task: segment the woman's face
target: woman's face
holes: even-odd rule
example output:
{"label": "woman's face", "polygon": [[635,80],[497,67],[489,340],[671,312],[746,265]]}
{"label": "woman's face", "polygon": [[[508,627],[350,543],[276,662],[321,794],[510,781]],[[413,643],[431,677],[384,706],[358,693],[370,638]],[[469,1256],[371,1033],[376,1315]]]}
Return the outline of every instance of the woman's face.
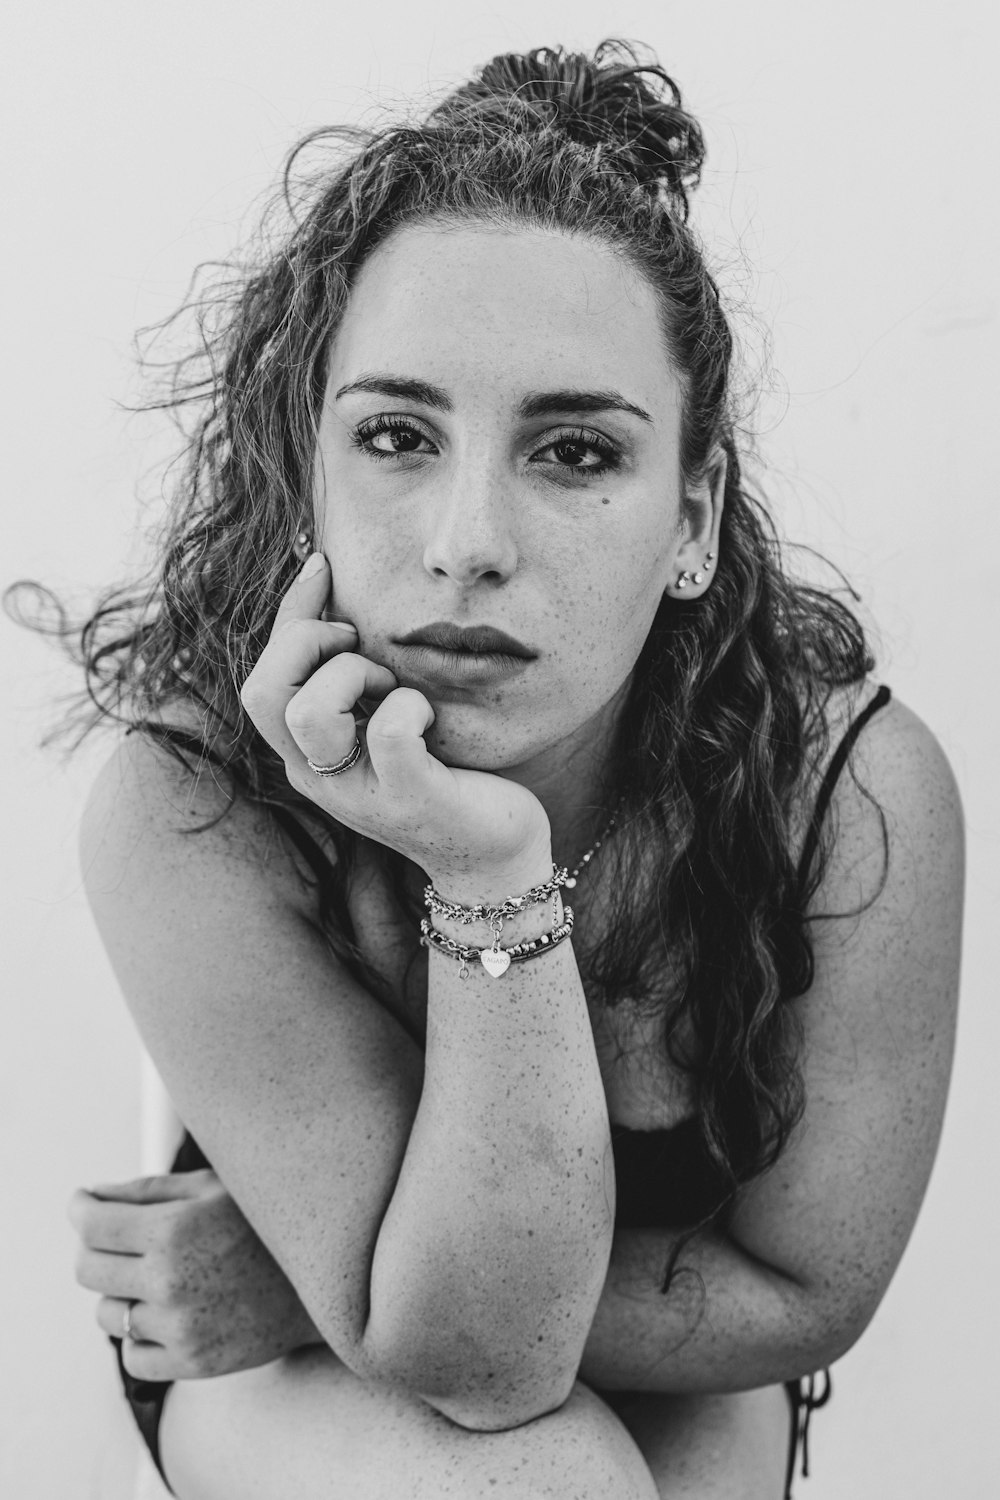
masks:
{"label": "woman's face", "polygon": [[[436,710],[428,748],[450,764],[499,769],[525,766],[545,752],[595,743],[610,726],[665,589],[681,568],[696,569],[710,546],[718,511],[707,480],[682,516],[679,451],[682,388],[665,352],[656,299],[648,284],[610,250],[592,240],[537,230],[425,225],[403,228],[370,256],[360,273],[333,345],[318,445],[315,516],[332,569],[334,615],[356,624],[362,653],[390,668],[401,684],[421,689]],[[504,639],[456,632],[502,632]]]}

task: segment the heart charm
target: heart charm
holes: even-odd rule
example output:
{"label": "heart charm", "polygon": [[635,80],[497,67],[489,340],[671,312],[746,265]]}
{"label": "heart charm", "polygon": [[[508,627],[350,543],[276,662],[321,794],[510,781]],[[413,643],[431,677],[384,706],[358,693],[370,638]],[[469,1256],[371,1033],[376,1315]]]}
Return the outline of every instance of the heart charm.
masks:
{"label": "heart charm", "polygon": [[481,950],[480,959],[482,965],[492,978],[499,978],[506,972],[511,962],[510,954],[505,950],[500,948],[495,949],[490,948]]}

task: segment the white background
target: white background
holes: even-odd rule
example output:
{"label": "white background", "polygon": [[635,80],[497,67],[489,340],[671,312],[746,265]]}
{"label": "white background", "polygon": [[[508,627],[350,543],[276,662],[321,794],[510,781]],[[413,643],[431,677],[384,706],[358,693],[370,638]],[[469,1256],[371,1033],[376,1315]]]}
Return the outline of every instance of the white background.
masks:
{"label": "white background", "polygon": [[[900,4],[787,0],[593,4],[544,0],[340,8],[326,0],[178,0],[156,7],[131,0],[41,0],[3,23],[2,154],[4,495],[0,582],[29,575],[77,593],[117,577],[137,553],[135,489],[156,497],[147,426],[115,408],[136,393],[128,351],[133,330],[170,310],[196,261],[226,253],[247,207],[273,180],[285,149],[304,130],[449,84],[496,51],[557,42],[588,47],[610,32],[651,43],[706,127],[711,155],[697,218],[727,287],[756,310],[739,325],[753,352],[770,327],[774,348],[760,420],[778,513],[790,534],[820,546],[849,571],[882,629],[881,677],[936,729],[957,770],[967,808],[970,873],[962,1019],[953,1093],[934,1179],[911,1247],[872,1328],[836,1371],[836,1401],[815,1419],[807,1500],[986,1499],[999,1493],[992,1354],[997,1338],[998,1013],[995,976],[998,835],[995,582],[1000,551],[994,457],[998,387],[996,28],[991,0]],[[138,1168],[138,1086],[134,1037],[85,910],[75,864],[75,827],[95,751],[68,766],[36,749],[46,705],[73,680],[40,641],[0,621],[5,724],[0,743],[5,883],[0,912],[3,987],[0,1104],[3,1221],[0,1341],[0,1491],[19,1500],[118,1500],[132,1450],[107,1351],[92,1321],[92,1298],[75,1287],[64,1203],[74,1185],[131,1176]]]}

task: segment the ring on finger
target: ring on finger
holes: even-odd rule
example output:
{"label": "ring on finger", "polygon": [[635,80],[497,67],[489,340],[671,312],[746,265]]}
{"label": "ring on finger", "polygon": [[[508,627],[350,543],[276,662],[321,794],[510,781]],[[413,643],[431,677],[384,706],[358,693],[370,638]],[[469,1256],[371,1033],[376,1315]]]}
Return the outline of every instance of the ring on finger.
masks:
{"label": "ring on finger", "polygon": [[123,1316],[121,1337],[123,1341],[134,1340],[134,1334],[132,1328],[132,1315],[134,1307],[136,1304],[135,1300],[129,1300],[126,1304]]}
{"label": "ring on finger", "polygon": [[341,761],[327,765],[318,763],[311,758],[307,758],[307,765],[314,774],[321,777],[331,777],[339,775],[350,769],[358,760],[362,752],[361,742],[357,738],[351,750]]}

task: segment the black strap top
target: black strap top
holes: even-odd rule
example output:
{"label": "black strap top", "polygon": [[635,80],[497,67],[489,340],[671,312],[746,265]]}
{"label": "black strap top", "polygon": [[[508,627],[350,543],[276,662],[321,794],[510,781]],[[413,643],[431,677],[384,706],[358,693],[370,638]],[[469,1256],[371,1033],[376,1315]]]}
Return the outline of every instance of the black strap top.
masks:
{"label": "black strap top", "polygon": [[[726,1197],[727,1185],[703,1144],[697,1118],[693,1116],[666,1130],[637,1130],[612,1123],[611,1134],[617,1182],[617,1227],[680,1227],[696,1224],[708,1217]],[[851,723],[827,766],[804,841],[798,870],[800,882],[805,879],[817,849],[823,822],[835,787],[854,744],[869,719],[890,700],[890,688],[881,686],[862,712]],[[193,1138],[186,1134],[172,1166],[175,1171],[193,1170],[210,1165]],[[286,819],[289,832],[310,864],[319,851],[291,816]]]}

